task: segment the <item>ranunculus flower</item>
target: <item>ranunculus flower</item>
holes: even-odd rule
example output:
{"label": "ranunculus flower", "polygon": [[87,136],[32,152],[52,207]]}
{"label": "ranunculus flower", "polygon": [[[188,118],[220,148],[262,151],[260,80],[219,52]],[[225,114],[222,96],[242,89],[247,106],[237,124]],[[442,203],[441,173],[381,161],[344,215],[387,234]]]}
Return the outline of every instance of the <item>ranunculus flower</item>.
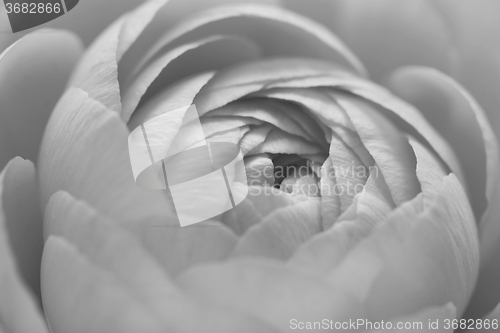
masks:
{"label": "ranunculus flower", "polygon": [[[341,23],[334,28],[357,52],[353,52],[325,26],[292,11],[270,4],[244,4],[220,1],[198,3],[151,0],[113,22],[92,44],[74,66],[83,49],[76,35],[60,31],[41,31],[22,38],[0,56],[1,164],[14,154],[38,161],[36,166],[17,157],[9,162],[1,174],[0,229],[0,331],[21,332],[281,332],[305,327],[316,322],[341,323],[361,319],[376,326],[360,325],[360,330],[379,330],[377,323],[421,323],[425,329],[438,319],[440,331],[452,331],[451,320],[461,318],[470,301],[480,270],[480,259],[488,255],[490,241],[483,243],[486,231],[496,234],[493,196],[497,188],[498,146],[486,115],[472,96],[441,67],[440,49],[427,48],[428,64],[406,42],[412,35],[417,46],[427,45],[409,10],[432,8],[423,2],[378,2],[397,6],[365,8],[340,2]],[[200,224],[180,229],[169,192],[144,189],[134,183],[127,146],[129,132],[155,116],[195,103],[206,136],[237,142],[245,156],[247,175],[251,182],[249,196],[236,208]],[[284,3],[313,16],[330,12],[327,3],[302,8],[301,3]],[[401,52],[386,53],[384,47],[399,44]],[[492,328],[499,315],[493,312],[488,320]],[[395,44],[381,37],[395,33]],[[370,81],[368,73],[385,86]],[[388,25],[375,24],[380,16]],[[355,53],[369,66],[367,70]],[[37,303],[41,299],[44,316]]]}

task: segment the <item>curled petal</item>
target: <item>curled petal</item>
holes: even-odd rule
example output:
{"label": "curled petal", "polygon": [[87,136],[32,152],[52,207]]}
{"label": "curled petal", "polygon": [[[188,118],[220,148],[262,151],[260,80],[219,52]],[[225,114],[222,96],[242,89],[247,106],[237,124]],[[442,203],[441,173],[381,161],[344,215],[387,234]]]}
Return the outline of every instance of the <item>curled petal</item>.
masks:
{"label": "curled petal", "polygon": [[[34,236],[40,229],[39,219],[32,220],[34,210],[30,205],[36,206],[36,202],[27,202],[27,207],[14,207],[11,199],[29,200],[33,198],[32,188],[34,171],[31,164],[17,159],[10,162],[0,175],[0,289],[1,298],[0,307],[0,331],[16,333],[27,332],[44,333],[48,332],[45,322],[42,316],[38,305],[33,296],[32,291],[26,286],[21,273],[26,273],[26,269],[37,271],[39,267],[36,253],[30,253],[36,249],[40,250],[42,243],[38,241],[36,236],[41,237],[41,233]],[[12,240],[19,242],[19,233],[23,228],[27,228],[28,237],[34,242],[33,247],[25,248],[25,253],[19,252],[19,244],[15,244],[16,248],[11,247]],[[12,219],[17,210],[20,215],[16,217],[27,217],[27,220]],[[29,230],[29,224],[33,225],[34,230]],[[36,276],[32,276],[28,281],[32,282]],[[11,241],[9,234],[15,235]],[[26,267],[31,263],[35,267]],[[16,264],[16,257],[20,261]],[[21,198],[26,194],[26,199]],[[13,196],[7,200],[7,196]],[[27,245],[23,241],[22,245]],[[18,210],[26,210],[24,212]]]}
{"label": "curled petal", "polygon": [[347,0],[332,1],[326,0],[319,0],[306,2],[299,0],[285,0],[284,3],[291,8],[322,22],[338,34],[366,65],[371,76],[378,82],[382,81],[387,74],[397,67],[416,64],[435,67],[449,73],[456,69],[456,51],[453,46],[453,37],[440,14],[429,1],[421,0],[402,1],[382,0],[351,1]]}
{"label": "curled petal", "polygon": [[87,92],[90,97],[98,101],[110,109],[121,113],[120,90],[118,80],[118,67],[117,63],[149,23],[156,13],[168,0],[150,0],[137,8],[132,12],[123,16],[106,29],[93,43],[88,49],[73,73],[73,74],[68,86],[77,87]]}
{"label": "curled petal", "polygon": [[205,38],[181,45],[173,49],[155,60],[145,68],[122,84],[123,117],[127,120],[135,110],[141,99],[146,100],[159,91],[180,79],[207,71],[218,70],[236,63],[257,58],[260,52],[259,47],[249,40],[232,35],[217,35]]}
{"label": "curled petal", "polygon": [[48,30],[41,30],[34,33],[27,35],[19,40],[0,55],[0,116],[0,168],[4,166],[10,158],[19,155],[34,161],[37,159],[40,142],[47,121],[57,101],[60,97],[73,68],[83,51],[83,46],[77,36],[66,31]]}
{"label": "curled petal", "polygon": [[395,203],[399,205],[404,202],[413,198],[419,193],[420,189],[415,173],[415,158],[411,152],[408,142],[392,124],[384,118],[374,109],[368,105],[346,95],[336,94],[336,99],[349,116],[361,140],[372,156],[384,177]]}
{"label": "curled petal", "polygon": [[[282,56],[311,57],[329,60],[364,75],[365,71],[362,65],[351,51],[346,48],[340,40],[327,29],[313,21],[277,6],[267,6],[254,3],[244,5],[236,4],[212,8],[208,10],[199,12],[172,28],[152,45],[135,68],[138,70],[160,53],[180,44],[192,41],[192,39],[219,34],[234,34],[252,40],[262,48],[263,56],[270,57]],[[281,43],[275,43],[277,39]]]}
{"label": "curled petal", "polygon": [[391,76],[391,86],[395,92],[418,107],[430,122],[452,146],[464,169],[471,200],[476,217],[480,220],[491,198],[498,175],[496,168],[498,164],[498,145],[494,134],[483,111],[474,99],[461,87],[454,81],[443,74],[431,68],[417,67],[401,68]]}

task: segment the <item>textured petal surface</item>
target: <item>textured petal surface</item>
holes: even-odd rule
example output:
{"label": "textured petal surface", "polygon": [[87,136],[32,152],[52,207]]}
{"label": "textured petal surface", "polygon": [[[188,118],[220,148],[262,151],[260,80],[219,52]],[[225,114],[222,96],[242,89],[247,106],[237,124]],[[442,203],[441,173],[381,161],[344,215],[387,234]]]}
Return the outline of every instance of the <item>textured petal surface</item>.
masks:
{"label": "textured petal surface", "polygon": [[45,126],[53,108],[63,92],[64,88],[73,68],[83,51],[83,47],[78,37],[66,31],[42,30],[28,35],[21,39],[0,55],[0,140],[0,168],[4,167],[8,160],[18,155],[33,161],[37,160],[40,142]]}
{"label": "textured petal surface", "polygon": [[[33,242],[33,248],[28,247],[24,248],[24,253],[16,252],[11,241],[19,242],[19,230],[24,227],[28,227],[29,223],[42,221],[18,220],[10,220],[17,217],[12,215],[16,210],[11,199],[21,199],[24,193],[28,200],[33,197],[30,193],[30,177],[33,181],[33,166],[17,159],[10,162],[0,175],[0,194],[1,198],[0,205],[0,294],[2,295],[0,305],[0,331],[15,333],[46,333],[47,329],[39,308],[38,302],[34,300],[33,294],[25,284],[21,273],[26,273],[27,265],[31,263],[35,271],[39,269],[39,263],[36,258],[37,253],[32,258],[30,251],[41,245],[33,236],[33,232],[40,231],[39,224],[33,226],[34,230],[27,230],[28,236]],[[10,240],[10,233],[14,233],[14,237]],[[31,206],[36,202],[27,202]],[[24,213],[28,219],[30,213]],[[15,244],[17,249],[19,250],[19,244]],[[12,197],[5,201],[8,196]],[[28,206],[26,210],[31,211]],[[33,282],[31,278],[27,281]],[[18,258],[22,259],[17,263]],[[26,246],[26,242],[21,244]]]}

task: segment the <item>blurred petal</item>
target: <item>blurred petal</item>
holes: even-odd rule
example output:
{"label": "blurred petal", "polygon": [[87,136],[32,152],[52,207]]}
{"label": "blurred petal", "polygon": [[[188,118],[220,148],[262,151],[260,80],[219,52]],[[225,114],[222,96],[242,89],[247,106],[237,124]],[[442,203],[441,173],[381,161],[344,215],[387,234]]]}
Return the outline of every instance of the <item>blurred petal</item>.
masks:
{"label": "blurred petal", "polygon": [[[397,70],[391,77],[391,88],[403,98],[414,104],[453,147],[465,173],[471,201],[476,218],[480,221],[491,199],[498,175],[498,145],[494,134],[484,113],[473,97],[453,80],[434,69],[421,67],[408,67]],[[497,222],[496,221],[485,221],[481,224]]]}
{"label": "blurred petal", "polygon": [[[401,317],[391,319],[392,329],[378,330],[371,330],[366,332],[417,332],[443,332],[441,333],[447,332],[452,333],[453,329],[451,324],[449,329],[445,329],[445,320],[451,320],[456,319],[456,309],[453,303],[447,303],[446,305],[437,307],[429,307],[419,311],[417,313]],[[398,323],[400,325],[408,325],[408,327],[399,329],[397,327]],[[429,327],[432,324],[437,323],[437,326]]]}
{"label": "blurred petal", "polygon": [[110,109],[119,112],[121,111],[120,91],[118,80],[118,67],[117,63],[157,12],[167,0],[149,0],[130,13],[121,17],[105,30],[92,44],[87,50],[73,73],[69,86],[80,88],[88,93],[90,97],[100,102]]}
{"label": "blurred petal", "polygon": [[43,256],[42,286],[46,313],[54,332],[190,332],[204,330],[230,333],[242,328],[245,332],[274,332],[267,325],[235,311],[222,309],[197,303],[188,298],[175,286],[166,273],[141,246],[133,235],[98,213],[86,204],[75,200],[67,193],[57,192],[51,199],[46,210],[46,222],[57,236],[49,236]]}
{"label": "blurred petal", "polygon": [[0,169],[4,166],[10,158],[19,155],[34,161],[37,160],[40,141],[47,121],[57,101],[63,92],[66,83],[75,64],[83,51],[83,47],[77,36],[66,31],[42,30],[28,35],[21,39],[0,55],[0,129],[2,142],[0,146]]}
{"label": "blurred petal", "polygon": [[428,1],[437,7],[449,26],[460,52],[460,58],[459,71],[454,77],[470,91],[479,102],[488,115],[495,133],[500,137],[500,114],[497,109],[500,104],[500,96],[497,92],[497,88],[500,84],[500,46],[497,40],[498,36],[496,32],[500,30],[500,21],[497,16],[500,11],[500,3],[495,0],[464,0],[458,2],[451,0]]}
{"label": "blurred petal", "polygon": [[235,259],[225,263],[197,266],[182,274],[177,278],[177,282],[184,291],[196,299],[229,309],[234,309],[243,311],[275,326],[282,331],[289,331],[292,318],[301,321],[321,321],[324,317],[337,321],[347,320],[351,318],[365,318],[363,305],[359,303],[340,289],[335,289],[325,283],[321,279],[295,271],[276,262],[268,260]]}
{"label": "blurred petal", "polygon": [[217,261],[227,258],[234,248],[238,241],[237,237],[230,228],[218,221],[205,221],[192,226],[182,227],[158,219],[152,220],[140,230],[142,240],[147,250],[155,256],[159,262],[163,265],[170,275],[175,276],[187,268],[191,266],[206,262]]}
{"label": "blurred petal", "polygon": [[[11,221],[13,215],[19,207],[13,207],[12,198],[21,199],[24,194],[28,197],[21,200],[29,206],[38,204],[34,202],[30,202],[33,197],[32,188],[33,166],[17,159],[10,162],[0,175],[0,233],[0,292],[1,296],[0,309],[0,331],[14,333],[32,332],[37,333],[46,333],[47,329],[37,303],[34,299],[32,293],[24,283],[21,273],[28,273],[30,263],[34,265],[33,271],[39,270],[39,263],[36,258],[29,253],[41,245],[33,235],[40,231],[40,225],[33,224],[33,230],[29,230],[28,224],[42,220],[35,220],[20,221],[16,217],[31,217],[32,209],[23,207],[29,212],[21,212],[21,216],[14,216],[15,220]],[[11,247],[12,241],[19,242],[19,230],[26,227],[28,232],[27,239],[35,242],[32,247],[26,248],[24,253],[16,252]],[[15,246],[18,251],[20,245],[27,247],[24,242]],[[15,236],[10,240],[10,232]],[[28,281],[33,282],[33,275]],[[13,197],[7,200],[8,195]],[[16,264],[16,259],[21,260]]]}
{"label": "blurred petal", "polygon": [[294,206],[277,209],[260,222],[249,228],[245,234],[241,237],[231,256],[259,256],[285,260],[293,254],[296,248],[315,234],[321,231],[320,200],[311,198]]}
{"label": "blurred petal", "polygon": [[369,310],[377,317],[399,316],[414,312],[427,306],[433,306],[452,301],[457,307],[457,315],[461,317],[475,284],[479,262],[478,243],[473,216],[464,191],[456,177],[452,174],[444,177],[442,190],[432,203],[432,207],[421,214],[417,213],[422,209],[415,205],[419,201],[407,202],[391,213],[387,221],[374,229],[371,234],[347,255],[343,261],[329,276],[331,283],[359,293]]}
{"label": "blurred petal", "polygon": [[[89,45],[95,37],[101,33],[105,28],[121,15],[126,12],[141,4],[145,0],[108,0],[104,2],[101,0],[80,0],[76,6],[64,15],[37,27],[38,28],[44,28],[67,29],[77,34],[83,41],[85,45]],[[34,29],[30,29],[25,31],[14,34],[0,34],[0,54],[4,48],[27,33],[34,31]]]}
{"label": "blurred petal", "polygon": [[[478,329],[474,327],[473,331],[472,329],[467,331],[467,332],[471,332],[486,333],[498,328],[500,324],[500,304],[495,307],[496,308],[480,320],[479,320],[475,323],[481,323],[482,328]],[[489,328],[485,328],[485,323],[488,322],[489,324]]]}
{"label": "blurred petal", "polygon": [[445,72],[449,73],[455,69],[456,57],[452,37],[446,25],[442,20],[439,12],[424,0],[395,1],[391,0],[359,0],[355,1],[345,0],[321,0],[315,1],[285,0],[284,3],[292,9],[318,20],[332,29],[360,57],[362,62],[366,65],[370,74],[375,81],[381,82],[387,74],[397,67],[408,65],[423,65],[438,68]]}
{"label": "blurred petal", "polygon": [[3,206],[3,211],[5,219],[5,224],[14,256],[20,273],[36,297],[40,298],[40,263],[43,246],[43,235],[42,231],[43,221],[40,210],[37,183],[35,177],[35,170],[33,164],[20,158],[15,158],[6,166],[2,180],[3,194],[1,198]]}

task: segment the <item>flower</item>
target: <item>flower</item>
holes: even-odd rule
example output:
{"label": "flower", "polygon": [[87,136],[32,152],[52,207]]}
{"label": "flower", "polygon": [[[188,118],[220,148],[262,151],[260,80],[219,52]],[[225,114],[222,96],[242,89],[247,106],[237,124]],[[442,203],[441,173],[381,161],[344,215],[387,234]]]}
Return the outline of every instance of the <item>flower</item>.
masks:
{"label": "flower", "polygon": [[[66,89],[62,87],[82,48],[74,35],[51,30],[26,36],[0,56],[0,70],[19,80],[8,83],[12,94],[0,96],[29,120],[42,99],[22,96],[16,90],[33,80],[33,92],[45,87],[51,95],[43,105],[46,115],[61,94],[45,129],[39,153],[36,142],[20,143],[15,152],[25,150],[24,158],[39,155],[37,167],[18,158],[10,161],[1,176],[3,213],[0,234],[2,265],[0,323],[9,331],[47,331],[35,303],[21,281],[12,256],[18,260],[19,270],[36,293],[36,272],[42,245],[41,276],[41,299],[48,326],[52,332],[157,332],[247,332],[281,332],[331,320],[331,325],[362,319],[369,322],[409,323],[460,318],[468,304],[479,272],[480,239],[477,233],[490,226],[488,209],[497,183],[498,154],[496,138],[482,110],[469,93],[445,73],[423,66],[403,67],[387,76],[387,89],[369,80],[361,62],[333,33],[313,20],[276,6],[261,4],[183,7],[174,12],[166,1],[151,0],[118,19],[91,44],[74,68]],[[131,130],[159,114],[195,103],[207,136],[236,141],[245,155],[248,178],[253,180],[248,198],[233,210],[197,227],[178,228],[170,193],[139,188],[133,181],[126,140]],[[19,64],[30,65],[27,78],[18,74]],[[30,64],[32,49],[40,50],[39,62]],[[44,246],[37,222],[42,213]],[[14,125],[8,135],[16,135]]]}

